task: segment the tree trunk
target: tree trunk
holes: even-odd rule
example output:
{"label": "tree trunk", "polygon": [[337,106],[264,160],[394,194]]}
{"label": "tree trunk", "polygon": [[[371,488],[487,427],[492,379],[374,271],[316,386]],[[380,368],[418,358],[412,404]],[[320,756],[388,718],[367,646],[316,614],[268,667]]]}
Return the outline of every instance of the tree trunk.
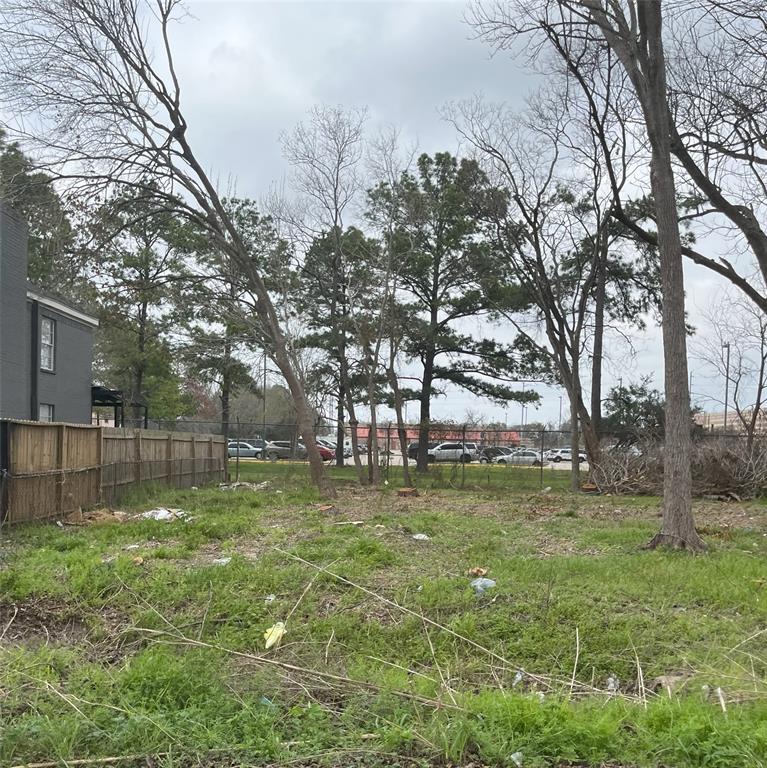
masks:
{"label": "tree trunk", "polygon": [[139,315],[138,338],[137,342],[138,360],[134,368],[134,375],[132,399],[134,404],[132,404],[132,410],[135,428],[140,428],[143,414],[141,405],[144,376],[146,365],[146,350],[148,315],[148,301],[142,301],[139,310]]}
{"label": "tree trunk", "polygon": [[593,349],[591,385],[591,402],[590,427],[596,440],[601,440],[602,404],[602,372],[605,306],[606,278],[607,236],[602,235],[598,256],[597,272],[595,276]]}
{"label": "tree trunk", "polygon": [[570,404],[571,434],[570,438],[571,458],[571,491],[576,492],[580,492],[580,465],[578,460],[579,452],[579,415],[578,400],[580,396],[578,382],[578,375],[577,361],[574,361],[573,370],[573,381],[569,392]]}
{"label": "tree trunk", "polygon": [[229,439],[230,425],[230,408],[231,386],[231,379],[229,374],[225,371],[222,378],[221,399],[221,428],[225,441]]}
{"label": "tree trunk", "polygon": [[336,466],[343,467],[345,462],[344,451],[345,431],[344,427],[345,397],[345,392],[343,386],[339,382],[339,390],[337,404],[337,419],[336,442],[336,456],[335,460]]}
{"label": "tree trunk", "polygon": [[296,413],[297,426],[302,436],[307,452],[312,479],[323,498],[336,498],[335,488],[325,472],[324,465],[316,444],[313,415],[305,396],[303,384],[297,374],[288,352],[286,341],[278,322],[269,298],[260,277],[254,277],[253,283],[264,291],[259,296],[261,303],[260,314],[266,325],[270,336],[274,344],[274,360],[283,377],[292,396]]}
{"label": "tree trunk", "polygon": [[417,472],[424,473],[428,470],[428,446],[430,430],[430,408],[434,363],[434,354],[429,351],[424,360],[424,367],[421,393],[420,397],[419,432],[419,440],[417,458]]}
{"label": "tree trunk", "polygon": [[375,368],[372,363],[371,358],[368,371],[368,398],[370,414],[370,430],[368,442],[368,475],[370,483],[377,486],[380,482],[379,454],[375,382]]}
{"label": "tree trunk", "polygon": [[228,325],[225,329],[223,356],[224,363],[222,373],[221,393],[220,397],[221,401],[221,430],[224,437],[225,441],[229,439],[230,422],[231,372],[232,346],[229,328]]}
{"label": "tree trunk", "polygon": [[640,27],[647,49],[646,90],[641,100],[652,152],[650,170],[657,225],[661,276],[666,409],[665,415],[664,482],[662,529],[647,545],[650,549],[661,546],[699,551],[706,548],[695,529],[691,505],[691,439],[686,338],[684,279],[673,170],[671,162],[669,125],[662,32],[661,3],[643,2],[638,4]]}
{"label": "tree trunk", "polygon": [[[367,481],[364,467],[362,464],[359,449],[359,443],[357,431],[358,422],[356,416],[353,399],[351,393],[347,387],[346,404],[350,434],[351,448],[358,481],[361,485],[365,485]],[[341,364],[345,367],[345,362]]]}
{"label": "tree trunk", "polygon": [[394,362],[392,358],[387,368],[387,376],[393,395],[393,401],[397,424],[397,432],[400,450],[402,456],[403,476],[403,482],[405,486],[411,486],[412,482],[410,472],[408,452],[407,431],[403,415],[403,400],[396,372],[394,368]]}

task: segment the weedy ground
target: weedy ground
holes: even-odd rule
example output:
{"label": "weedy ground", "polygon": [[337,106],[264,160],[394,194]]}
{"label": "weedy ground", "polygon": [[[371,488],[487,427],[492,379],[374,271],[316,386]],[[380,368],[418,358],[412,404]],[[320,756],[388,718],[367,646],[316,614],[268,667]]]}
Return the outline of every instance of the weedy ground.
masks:
{"label": "weedy ground", "polygon": [[[464,490],[453,490],[451,478],[425,482],[419,498],[398,498],[392,486],[379,490],[358,488],[345,469],[338,474],[340,494],[332,509],[323,508],[303,473],[288,465],[242,463],[242,479],[270,482],[268,490],[147,490],[124,500],[120,508],[132,514],[159,505],[185,509],[192,521],[159,522],[139,519],[88,526],[33,525],[1,531],[0,573],[0,765],[127,756],[119,765],[189,766],[289,765],[304,766],[767,766],[767,506],[757,503],[697,503],[696,517],[711,550],[702,556],[641,550],[659,525],[657,498],[571,496],[559,485],[546,494],[525,487],[525,470],[507,470],[502,487],[482,488],[478,469],[469,468]],[[476,597],[468,571],[484,567],[497,586]],[[264,630],[282,620],[287,630],[280,647],[264,650]]]}

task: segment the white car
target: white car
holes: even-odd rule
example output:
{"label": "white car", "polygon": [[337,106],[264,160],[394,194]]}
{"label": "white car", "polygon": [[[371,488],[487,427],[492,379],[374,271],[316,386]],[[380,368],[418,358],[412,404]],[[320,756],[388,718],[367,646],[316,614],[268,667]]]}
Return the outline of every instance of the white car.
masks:
{"label": "white car", "polygon": [[[569,448],[561,448],[548,451],[545,456],[547,460],[557,463],[564,461],[571,462],[572,460],[572,450]],[[579,452],[578,457],[579,463],[585,462],[588,458],[584,452]]]}
{"label": "white car", "polygon": [[444,442],[436,444],[434,447],[429,447],[428,452],[428,462],[459,462],[468,463],[472,461],[473,455],[467,446],[460,443],[452,442]]}
{"label": "white car", "polygon": [[499,455],[493,459],[493,463],[505,465],[516,465],[541,466],[543,462],[540,452],[528,449],[521,449],[508,454]]}

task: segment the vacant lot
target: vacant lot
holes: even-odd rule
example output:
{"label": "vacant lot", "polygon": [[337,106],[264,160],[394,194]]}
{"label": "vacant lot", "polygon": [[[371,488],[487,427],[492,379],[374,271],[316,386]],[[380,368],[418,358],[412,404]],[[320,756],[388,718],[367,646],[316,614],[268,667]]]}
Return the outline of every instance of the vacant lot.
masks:
{"label": "vacant lot", "polygon": [[[624,766],[767,766],[767,506],[702,502],[696,512],[712,551],[701,557],[639,550],[658,525],[658,500],[518,491],[513,470],[503,491],[425,487],[418,499],[354,487],[345,475],[340,497],[331,510],[323,507],[295,467],[251,464],[241,469],[248,480],[269,480],[268,490],[156,491],[120,507],[131,515],[160,505],[184,509],[192,518],[166,522],[140,519],[79,526],[42,525],[3,531],[0,573],[0,764],[130,756],[119,764],[163,766],[297,765]],[[477,596],[470,585],[472,568],[486,568],[497,585]],[[264,631],[280,620],[287,626],[281,645],[264,650]]]}

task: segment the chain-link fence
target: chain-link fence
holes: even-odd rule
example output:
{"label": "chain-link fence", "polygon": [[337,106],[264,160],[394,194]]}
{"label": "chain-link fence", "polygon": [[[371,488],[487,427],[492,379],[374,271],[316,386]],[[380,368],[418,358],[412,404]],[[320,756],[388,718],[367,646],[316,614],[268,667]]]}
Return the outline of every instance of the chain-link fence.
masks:
{"label": "chain-link fence", "polygon": [[[467,424],[431,424],[423,431],[419,425],[407,425],[401,436],[395,423],[385,423],[374,430],[368,425],[359,424],[353,432],[347,424],[340,440],[335,425],[318,425],[315,430],[315,436],[326,464],[336,477],[354,480],[359,476],[400,486],[414,483],[437,487],[470,488],[511,487],[532,490],[569,487],[573,464],[570,449],[571,433],[567,431],[518,429],[504,427],[490,428]],[[220,422],[178,419],[173,421],[149,420],[149,427],[166,431],[201,432],[208,434],[228,433],[231,476],[246,479],[273,475],[310,478],[301,432],[294,423],[232,420],[225,431]],[[585,472],[588,467],[585,454],[581,452],[575,464]],[[419,457],[420,443],[425,446]]]}
{"label": "chain-link fence", "polygon": [[[385,481],[396,486],[415,484],[421,487],[539,490],[543,489],[564,490],[588,481],[591,471],[580,435],[577,456],[573,462],[571,431],[432,422],[423,431],[419,424],[408,424],[400,435],[396,424],[385,422],[374,430],[368,425],[359,423],[354,431],[346,424],[340,439],[335,424],[317,425],[314,433],[327,467],[335,478],[352,482],[360,477],[374,482]],[[178,419],[173,421],[149,421],[150,429],[217,434],[228,432],[231,477],[243,479],[287,478],[309,480],[310,475],[302,437],[295,423],[233,420],[226,431],[220,421]],[[601,469],[593,475],[600,485],[616,492],[661,492],[663,440],[658,434],[602,434],[601,439]],[[758,478],[747,487],[759,485],[762,474],[767,473],[767,436],[761,435],[749,442],[743,433],[724,434],[692,428],[694,442],[693,475],[713,478],[728,463],[731,481],[712,484],[696,482],[705,494],[719,487],[742,488],[741,476]]]}

